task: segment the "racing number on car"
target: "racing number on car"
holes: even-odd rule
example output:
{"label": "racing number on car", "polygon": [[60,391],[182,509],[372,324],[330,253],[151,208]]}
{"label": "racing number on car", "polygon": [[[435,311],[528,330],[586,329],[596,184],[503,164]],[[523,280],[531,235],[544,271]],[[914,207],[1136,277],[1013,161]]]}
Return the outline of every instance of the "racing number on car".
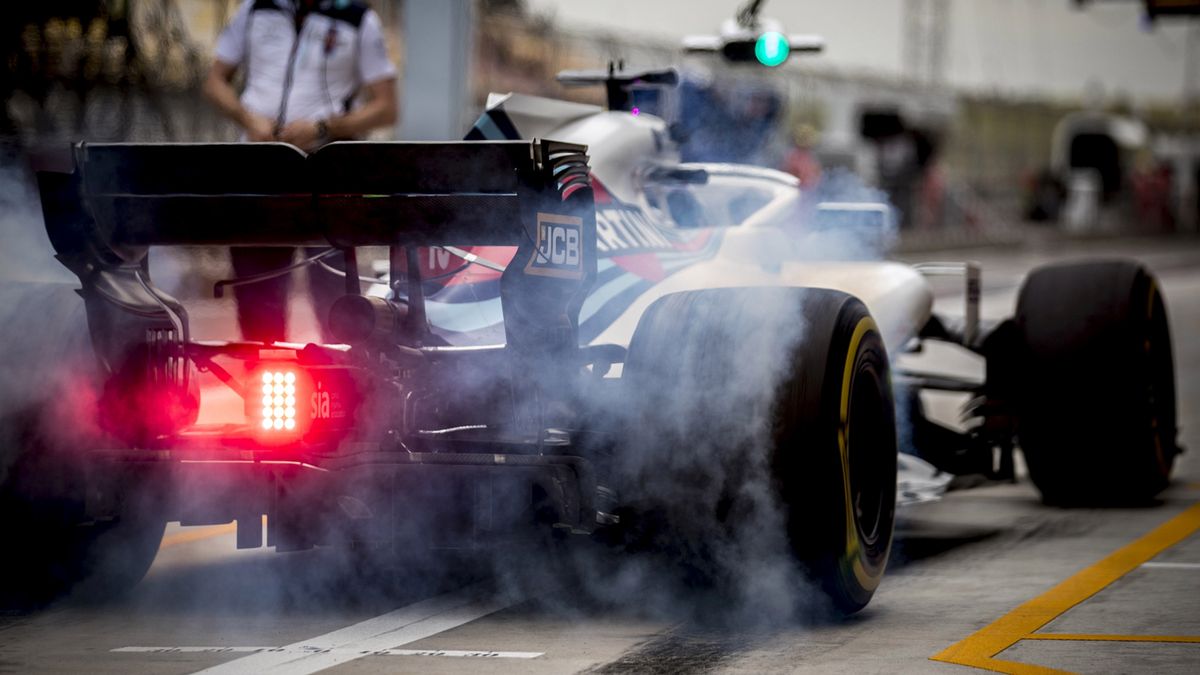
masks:
{"label": "racing number on car", "polygon": [[536,249],[525,269],[526,274],[563,278],[578,279],[583,277],[582,219],[578,217],[539,212],[537,216]]}

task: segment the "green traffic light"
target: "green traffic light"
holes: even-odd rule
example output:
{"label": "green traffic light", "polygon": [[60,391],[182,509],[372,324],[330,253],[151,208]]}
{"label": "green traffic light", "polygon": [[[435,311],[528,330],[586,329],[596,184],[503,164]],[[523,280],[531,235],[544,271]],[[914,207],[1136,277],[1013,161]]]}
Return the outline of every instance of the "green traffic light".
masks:
{"label": "green traffic light", "polygon": [[770,31],[760,35],[755,44],[754,52],[757,59],[762,65],[770,67],[779,66],[787,60],[790,50],[787,37],[778,32]]}

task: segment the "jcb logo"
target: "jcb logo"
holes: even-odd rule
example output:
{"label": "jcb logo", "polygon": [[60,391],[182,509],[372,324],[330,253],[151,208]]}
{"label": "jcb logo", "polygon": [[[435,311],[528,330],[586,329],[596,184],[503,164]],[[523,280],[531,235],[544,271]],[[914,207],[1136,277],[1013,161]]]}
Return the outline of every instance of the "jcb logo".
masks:
{"label": "jcb logo", "polygon": [[583,278],[583,263],[582,220],[578,217],[538,212],[537,223],[536,249],[525,269],[527,274],[576,279]]}
{"label": "jcb logo", "polygon": [[320,384],[318,384],[318,389],[312,393],[310,398],[311,406],[311,415],[312,419],[329,419],[331,416],[331,405],[329,392],[320,390]]}
{"label": "jcb logo", "polygon": [[579,233],[576,228],[562,225],[542,224],[540,228],[539,237],[538,255],[544,260],[556,266],[578,266],[579,256]]}

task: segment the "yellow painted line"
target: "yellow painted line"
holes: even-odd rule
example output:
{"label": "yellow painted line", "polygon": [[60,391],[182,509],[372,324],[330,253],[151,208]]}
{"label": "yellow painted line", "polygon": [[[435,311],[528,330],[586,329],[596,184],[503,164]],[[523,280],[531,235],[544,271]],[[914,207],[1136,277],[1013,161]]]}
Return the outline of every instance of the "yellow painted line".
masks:
{"label": "yellow painted line", "polygon": [[160,545],[160,550],[165,548],[207,539],[236,532],[236,522],[222,525],[188,529],[180,532],[165,536]]}
{"label": "yellow painted line", "polygon": [[1064,672],[1035,665],[1003,660],[994,657],[1033,633],[1066,611],[1097,593],[1123,576],[1200,529],[1200,502],[1145,535],[1060,583],[1041,595],[1026,602],[982,629],[930,658],[938,661],[1015,674]]}
{"label": "yellow painted line", "polygon": [[[164,537],[160,545],[160,549],[203,540],[227,534],[236,533],[237,522],[227,524],[187,529]],[[268,523],[265,514],[262,518],[263,528]]]}
{"label": "yellow painted line", "polygon": [[1200,636],[1141,635],[1080,634],[1038,633],[1023,636],[1022,640],[1049,640],[1072,641],[1106,641],[1129,642],[1178,643],[1195,643],[1200,644]]}

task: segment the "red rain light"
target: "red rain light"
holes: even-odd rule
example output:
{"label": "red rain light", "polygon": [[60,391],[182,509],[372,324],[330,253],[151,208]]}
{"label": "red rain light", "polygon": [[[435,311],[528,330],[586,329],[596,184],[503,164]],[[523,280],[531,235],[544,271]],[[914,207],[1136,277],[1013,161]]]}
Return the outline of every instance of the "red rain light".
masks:
{"label": "red rain light", "polygon": [[306,372],[293,366],[273,365],[261,369],[248,381],[246,389],[246,408],[249,421],[264,439],[292,440],[306,432],[311,425],[311,416],[307,414],[308,410],[300,406],[301,402],[306,401],[311,387]]}

